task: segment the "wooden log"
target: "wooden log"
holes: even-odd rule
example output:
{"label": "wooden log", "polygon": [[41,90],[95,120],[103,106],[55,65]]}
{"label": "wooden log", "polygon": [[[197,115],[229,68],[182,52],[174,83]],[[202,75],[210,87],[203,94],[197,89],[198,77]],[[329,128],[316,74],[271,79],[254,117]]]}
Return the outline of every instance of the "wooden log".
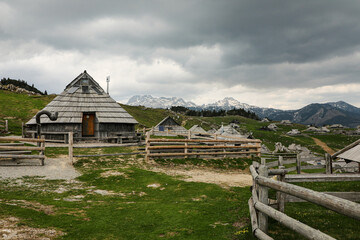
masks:
{"label": "wooden log", "polygon": [[280,155],[278,159],[278,165],[279,167],[284,165],[283,162],[283,156]]}
{"label": "wooden log", "polygon": [[145,149],[146,153],[145,157],[145,161],[148,161],[149,159],[150,151],[149,146],[150,148],[150,140],[149,142],[150,138],[150,131],[146,133],[146,141],[145,139],[146,144]]}
{"label": "wooden log", "polygon": [[24,143],[0,143],[0,146],[24,146]]}
{"label": "wooden log", "polygon": [[88,155],[73,155],[73,157],[96,157],[109,156],[113,156],[130,155],[144,155],[147,153],[145,152],[133,152],[129,153],[118,153],[108,154],[104,154]]}
{"label": "wooden log", "polygon": [[[259,229],[266,233],[268,232],[268,216],[265,214],[260,212],[258,215],[258,217]],[[268,203],[268,189],[267,187],[262,185],[263,186],[259,186],[259,202],[260,202],[267,205]],[[267,178],[268,176],[268,170],[266,166],[264,165],[260,165],[259,170],[259,177]]]}
{"label": "wooden log", "polygon": [[261,141],[257,139],[248,139],[230,140],[217,140],[211,139],[207,140],[201,139],[202,140],[194,139],[149,139],[149,142],[221,142],[238,143],[261,143]]}
{"label": "wooden log", "polygon": [[217,145],[213,146],[205,145],[188,145],[187,141],[186,143],[185,141],[184,145],[175,145],[167,146],[169,145],[159,146],[149,146],[148,150],[149,148],[150,150],[157,149],[181,149],[185,148],[198,149],[222,149],[226,148],[231,149],[231,148],[236,149],[257,149],[257,147],[253,145],[234,146],[224,145]]}
{"label": "wooden log", "polygon": [[254,207],[254,202],[252,197],[251,197],[248,202],[250,216],[252,229],[252,230],[253,235],[255,231],[258,227],[258,224],[256,211]]}
{"label": "wooden log", "polygon": [[184,154],[186,153],[151,153],[147,155],[150,157],[156,157],[173,156],[185,156],[202,155],[225,155],[223,154],[230,155],[247,155],[259,153],[256,151],[247,151],[245,152],[204,152],[190,153]]}
{"label": "wooden log", "polygon": [[20,154],[29,154],[30,156],[31,152],[32,151],[0,151],[0,154],[4,154],[8,155],[11,154],[15,155]]}
{"label": "wooden log", "polygon": [[[41,149],[39,155],[45,156],[45,141],[44,142],[40,142],[40,148],[44,148],[43,149],[42,151]],[[40,159],[42,167],[43,165],[44,167],[44,162],[45,158],[41,158],[43,159]],[[45,138],[43,135],[42,137],[40,138],[45,140]]]}
{"label": "wooden log", "polygon": [[349,145],[342,149],[330,156],[334,159],[339,155],[344,152],[354,147],[355,146],[356,146],[360,143],[360,139],[358,139],[358,140]]}
{"label": "wooden log", "polygon": [[[283,193],[279,191],[277,191],[277,203],[278,209],[279,211],[284,213],[285,209],[285,207],[286,195]],[[283,182],[285,181],[285,173],[284,173],[277,176],[278,180],[278,181]],[[280,169],[278,170],[285,170],[285,167],[283,166],[279,166]]]}
{"label": "wooden log", "polygon": [[272,188],[272,189],[295,196],[308,201],[319,205],[339,213],[356,219],[360,220],[360,204],[356,203],[333,196],[318,192],[305,188],[291,184],[277,181],[272,179],[267,178],[259,175],[256,179],[257,183],[260,185]]}
{"label": "wooden log", "polygon": [[308,238],[308,239],[327,240],[334,240],[336,239],[328,235],[303,223],[302,223],[297,220],[292,218],[281,212],[276,210],[271,207],[264,204],[259,201],[260,202],[255,202],[255,203],[254,207],[259,211],[276,220],[283,225],[304,236]]}
{"label": "wooden log", "polygon": [[331,155],[329,153],[325,153],[325,162],[326,170],[326,174],[331,174],[332,172],[332,166]]}
{"label": "wooden log", "polygon": [[16,159],[41,159],[46,157],[42,155],[12,155],[0,154],[0,158],[4,158],[9,159],[9,158]]}
{"label": "wooden log", "polygon": [[360,174],[355,173],[339,174],[329,174],[313,173],[311,174],[304,174],[296,175],[292,174],[288,175],[285,176],[285,181],[288,182],[330,182],[351,181],[360,181]]}
{"label": "wooden log", "polygon": [[[279,169],[270,169],[269,168],[268,175],[284,175],[288,173],[287,169],[283,168]],[[282,165],[281,167],[283,167]]]}
{"label": "wooden log", "polygon": [[[360,201],[360,192],[323,192],[323,193],[338,197],[344,199],[354,202],[356,202]],[[285,194],[286,196],[286,202],[306,202],[306,200],[301,199],[294,196]]]}
{"label": "wooden log", "polygon": [[296,167],[297,174],[301,174],[301,163],[300,154],[297,154],[296,163],[297,164]]}
{"label": "wooden log", "polygon": [[68,149],[69,159],[73,166],[73,132],[69,132],[68,135],[68,140],[69,144],[68,145]]}
{"label": "wooden log", "polygon": [[0,137],[0,141],[16,141],[31,142],[43,142],[46,140],[44,139],[28,138],[22,138],[6,137]]}
{"label": "wooden log", "polygon": [[256,171],[254,166],[252,164],[249,169],[252,176],[254,180],[255,179],[256,179],[258,175],[257,171]]}
{"label": "wooden log", "polygon": [[262,240],[275,240],[269,236],[258,228],[257,228],[254,233],[254,236],[259,239]]}
{"label": "wooden log", "polygon": [[42,151],[46,149],[43,147],[38,147],[22,146],[0,146],[0,150],[31,150],[29,151],[33,150]]}

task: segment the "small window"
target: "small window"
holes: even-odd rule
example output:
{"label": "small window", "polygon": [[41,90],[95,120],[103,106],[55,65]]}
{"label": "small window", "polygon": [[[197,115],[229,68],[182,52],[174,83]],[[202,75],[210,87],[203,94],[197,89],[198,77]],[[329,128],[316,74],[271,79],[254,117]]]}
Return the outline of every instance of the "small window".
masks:
{"label": "small window", "polygon": [[89,85],[89,80],[87,79],[82,79],[81,81],[81,85]]}

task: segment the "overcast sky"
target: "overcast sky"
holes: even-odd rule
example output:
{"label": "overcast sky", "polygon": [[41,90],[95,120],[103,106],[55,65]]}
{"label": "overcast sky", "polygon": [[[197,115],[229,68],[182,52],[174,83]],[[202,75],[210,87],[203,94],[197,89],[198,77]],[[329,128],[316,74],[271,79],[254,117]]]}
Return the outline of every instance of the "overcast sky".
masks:
{"label": "overcast sky", "polygon": [[283,109],[297,109],[314,102],[325,102],[343,100],[360,108],[360,1],[299,0],[261,0],[220,0],[142,1],[44,0],[0,0],[0,76],[24,80],[49,93],[60,93],[68,83],[85,70],[106,90],[106,76],[111,75],[110,94],[114,99],[124,103],[133,95],[150,94],[154,96],[180,97],[198,104],[209,103],[227,97],[233,97],[241,102],[262,107],[271,107]]}

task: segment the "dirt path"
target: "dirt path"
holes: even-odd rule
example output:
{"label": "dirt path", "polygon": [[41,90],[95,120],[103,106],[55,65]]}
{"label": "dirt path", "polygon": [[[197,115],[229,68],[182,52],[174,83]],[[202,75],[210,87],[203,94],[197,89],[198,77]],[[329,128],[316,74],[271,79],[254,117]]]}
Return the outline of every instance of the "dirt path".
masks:
{"label": "dirt path", "polygon": [[319,146],[325,151],[330,154],[334,154],[335,152],[334,150],[327,146],[327,144],[316,138],[312,137],[311,137],[315,142],[318,146]]}
{"label": "dirt path", "polygon": [[194,182],[198,182],[213,183],[221,186],[226,188],[231,187],[243,187],[252,185],[252,178],[250,174],[244,173],[237,171],[230,171],[222,172],[206,169],[193,169],[189,170],[181,169],[173,169],[154,167],[156,168],[148,169],[155,172],[161,172],[173,176],[181,176],[183,181]]}

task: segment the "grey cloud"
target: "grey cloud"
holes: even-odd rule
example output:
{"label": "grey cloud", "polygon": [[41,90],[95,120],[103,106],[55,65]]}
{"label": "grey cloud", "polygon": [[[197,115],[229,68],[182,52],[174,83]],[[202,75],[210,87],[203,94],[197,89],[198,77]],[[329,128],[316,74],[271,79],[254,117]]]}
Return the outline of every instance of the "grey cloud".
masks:
{"label": "grey cloud", "polygon": [[[18,46],[28,42],[34,42],[40,46],[48,46],[59,51],[78,51],[85,57],[91,52],[98,51],[110,56],[123,55],[140,62],[151,63],[154,58],[168,58],[177,63],[193,76],[192,81],[201,83],[221,81],[225,85],[242,85],[254,88],[283,88],[313,87],[340,83],[356,83],[359,73],[357,67],[360,59],[352,57],[352,53],[360,51],[360,1],[334,1],[322,0],[314,1],[306,0],[302,1],[272,0],[265,1],[249,0],[234,0],[220,1],[216,0],[180,1],[116,1],[76,0],[70,1],[14,0],[0,2],[6,14],[1,15],[5,24],[0,24],[0,44],[11,42]],[[213,48],[215,45],[220,49],[221,55],[217,56],[198,53],[194,50],[198,47]],[[151,75],[146,79],[138,80],[166,84],[167,79],[163,76],[157,78]],[[1,58],[5,59],[12,55],[11,51],[1,50]],[[335,64],[325,63],[331,59],[344,58]],[[113,25],[106,23],[102,27],[101,20],[114,21]],[[190,78],[180,78],[173,81],[187,82]],[[2,73],[15,73],[12,69]],[[218,61],[209,61],[218,56]]]}

